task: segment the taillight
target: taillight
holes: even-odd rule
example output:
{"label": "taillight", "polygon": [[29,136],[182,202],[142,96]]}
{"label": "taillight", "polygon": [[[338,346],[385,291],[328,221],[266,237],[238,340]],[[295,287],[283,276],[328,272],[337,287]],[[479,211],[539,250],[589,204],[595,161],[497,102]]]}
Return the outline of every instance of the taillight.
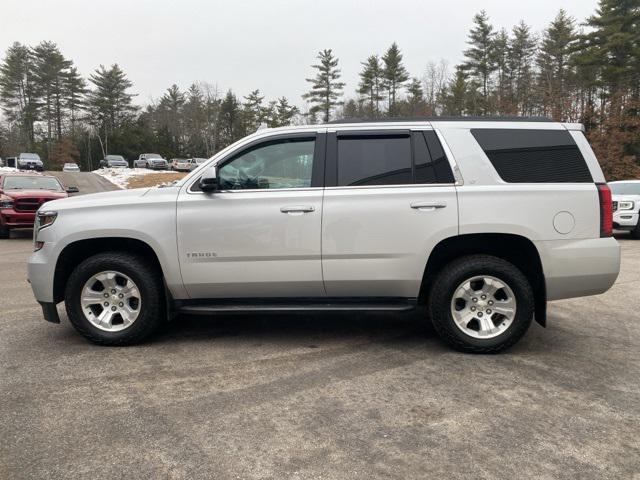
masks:
{"label": "taillight", "polygon": [[611,237],[613,233],[613,211],[611,190],[605,182],[596,184],[598,190],[600,211],[600,237]]}

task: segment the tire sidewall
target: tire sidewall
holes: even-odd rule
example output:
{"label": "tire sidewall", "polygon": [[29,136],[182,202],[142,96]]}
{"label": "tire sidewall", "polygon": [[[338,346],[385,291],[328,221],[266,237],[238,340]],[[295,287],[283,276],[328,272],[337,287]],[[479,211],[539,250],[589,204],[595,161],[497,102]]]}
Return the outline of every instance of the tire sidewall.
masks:
{"label": "tire sidewall", "polygon": [[[497,351],[512,345],[524,335],[532,320],[534,309],[533,295],[529,283],[524,275],[514,266],[497,258],[493,258],[490,263],[503,266],[496,266],[490,265],[464,268],[464,263],[459,264],[453,269],[455,273],[446,276],[445,285],[438,285],[433,289],[430,305],[431,316],[435,329],[443,336],[453,340],[464,350],[466,345],[470,351],[484,350]],[[472,337],[464,333],[457,325],[451,313],[451,301],[460,284],[474,276],[493,276],[509,287],[514,294],[516,302],[516,314],[513,321],[505,331],[494,337],[485,339]]]}
{"label": "tire sidewall", "polygon": [[[157,307],[163,304],[158,291],[158,282],[149,281],[136,265],[137,259],[131,256],[101,254],[90,258],[81,263],[70,276],[65,292],[65,302],[69,319],[78,330],[92,340],[107,343],[131,343],[147,335],[152,328],[158,324],[162,309]],[[93,275],[108,270],[119,272],[128,276],[136,285],[140,293],[141,299],[140,311],[134,323],[125,329],[115,332],[104,331],[93,325],[86,317],[83,311],[80,300],[82,291],[86,283]]]}

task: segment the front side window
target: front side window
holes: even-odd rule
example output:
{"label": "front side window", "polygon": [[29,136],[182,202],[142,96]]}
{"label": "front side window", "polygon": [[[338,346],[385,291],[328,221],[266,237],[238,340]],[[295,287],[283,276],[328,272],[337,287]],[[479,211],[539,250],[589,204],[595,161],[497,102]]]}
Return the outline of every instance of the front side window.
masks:
{"label": "front side window", "polygon": [[291,138],[265,142],[244,151],[221,166],[218,171],[220,189],[225,190],[301,188],[306,188],[311,186],[315,138]]}
{"label": "front side window", "polygon": [[337,154],[338,170],[337,186],[392,185],[413,184],[412,173],[411,140],[408,134],[389,135],[351,135],[338,137],[338,149]]}

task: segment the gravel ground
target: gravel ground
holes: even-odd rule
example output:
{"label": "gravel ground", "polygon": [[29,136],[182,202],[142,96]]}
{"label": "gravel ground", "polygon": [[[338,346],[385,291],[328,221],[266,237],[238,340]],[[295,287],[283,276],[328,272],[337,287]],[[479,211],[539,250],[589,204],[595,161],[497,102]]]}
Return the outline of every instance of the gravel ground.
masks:
{"label": "gravel ground", "polygon": [[534,323],[522,342],[505,354],[490,356],[463,355],[446,349],[429,329],[418,326],[417,315],[276,315],[178,319],[151,343],[130,348],[100,348],[89,344],[73,331],[64,315],[61,326],[45,323],[26,281],[25,263],[31,247],[28,230],[0,243],[0,479],[105,478],[319,479],[424,478],[640,479],[640,242],[620,236],[624,264],[616,286],[602,296],[551,303],[547,330]]}

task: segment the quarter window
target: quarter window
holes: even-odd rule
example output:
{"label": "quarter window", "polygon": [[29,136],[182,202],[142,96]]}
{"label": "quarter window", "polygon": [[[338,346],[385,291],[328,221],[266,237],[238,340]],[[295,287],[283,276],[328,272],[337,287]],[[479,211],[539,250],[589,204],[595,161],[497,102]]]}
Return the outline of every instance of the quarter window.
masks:
{"label": "quarter window", "polygon": [[580,150],[567,130],[490,129],[472,129],[471,132],[483,150],[502,179],[507,182],[514,183],[576,183],[593,182],[592,177]]}
{"label": "quarter window", "polygon": [[390,185],[407,184],[413,183],[412,178],[411,151],[411,140],[409,134],[399,135],[351,135],[338,137],[337,159],[338,163],[338,186]]}
{"label": "quarter window", "polygon": [[314,138],[296,138],[294,139],[282,139],[263,143],[244,151],[224,164],[218,171],[220,188],[224,190],[301,188],[311,187],[315,140]]}

